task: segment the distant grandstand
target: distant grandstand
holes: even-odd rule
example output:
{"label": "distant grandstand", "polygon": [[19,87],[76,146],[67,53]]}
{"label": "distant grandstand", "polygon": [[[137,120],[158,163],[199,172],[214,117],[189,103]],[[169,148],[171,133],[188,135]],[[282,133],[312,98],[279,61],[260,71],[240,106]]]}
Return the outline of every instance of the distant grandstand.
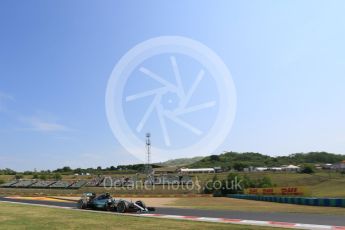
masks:
{"label": "distant grandstand", "polygon": [[5,188],[34,188],[71,189],[78,189],[82,187],[132,187],[139,184],[166,185],[172,184],[176,185],[181,184],[189,184],[193,183],[190,176],[183,175],[165,175],[161,176],[154,176],[147,178],[144,180],[140,180],[135,177],[123,177],[119,178],[99,176],[89,180],[68,181],[64,180],[31,180],[23,179],[10,181],[0,185],[0,187]]}
{"label": "distant grandstand", "polygon": [[85,185],[88,181],[53,181],[33,180],[14,180],[0,185],[0,187],[5,188],[60,188],[64,189],[65,188],[76,189],[80,188]]}

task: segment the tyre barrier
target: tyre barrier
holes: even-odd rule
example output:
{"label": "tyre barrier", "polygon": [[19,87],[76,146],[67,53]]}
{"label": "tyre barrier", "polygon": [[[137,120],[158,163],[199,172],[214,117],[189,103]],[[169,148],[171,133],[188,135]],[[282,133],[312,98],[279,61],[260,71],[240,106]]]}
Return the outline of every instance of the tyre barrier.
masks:
{"label": "tyre barrier", "polygon": [[232,198],[241,199],[254,200],[261,201],[274,202],[292,204],[305,205],[316,206],[337,207],[345,207],[345,199],[343,198],[324,198],[302,197],[297,197],[275,196],[262,196],[258,195],[240,194],[228,194],[227,197]]}

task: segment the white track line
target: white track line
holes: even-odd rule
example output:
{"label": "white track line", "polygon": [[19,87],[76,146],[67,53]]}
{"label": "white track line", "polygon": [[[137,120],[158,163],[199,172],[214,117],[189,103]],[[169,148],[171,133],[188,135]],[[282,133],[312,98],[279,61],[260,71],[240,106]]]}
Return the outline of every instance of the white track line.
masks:
{"label": "white track line", "polygon": [[51,205],[37,204],[28,203],[13,201],[0,201],[0,202],[7,203],[28,205],[35,206],[55,208],[65,209],[70,210],[86,212],[90,212],[106,214],[117,215],[131,216],[151,218],[173,219],[184,220],[197,221],[202,222],[225,223],[245,225],[263,226],[272,227],[276,227],[294,229],[320,230],[345,230],[345,226],[318,225],[311,224],[291,223],[286,222],[266,221],[247,220],[237,219],[218,218],[204,217],[188,216],[172,215],[156,214],[152,213],[142,214],[131,214],[125,213],[107,212],[103,212],[92,210],[83,210],[75,208],[69,207],[64,207]]}

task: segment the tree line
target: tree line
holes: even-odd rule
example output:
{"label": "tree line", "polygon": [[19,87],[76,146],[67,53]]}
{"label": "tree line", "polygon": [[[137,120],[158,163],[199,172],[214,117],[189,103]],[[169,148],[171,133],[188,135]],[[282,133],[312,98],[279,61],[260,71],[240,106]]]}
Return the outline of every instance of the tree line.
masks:
{"label": "tree line", "polygon": [[260,153],[248,152],[243,153],[233,152],[226,152],[219,155],[213,155],[206,157],[201,160],[190,165],[192,168],[221,166],[224,170],[236,169],[234,170],[241,171],[249,166],[258,167],[278,167],[284,165],[291,165],[316,164],[337,163],[345,160],[345,155],[336,154],[324,152],[319,152],[299,153],[291,154],[287,156],[276,156],[276,157],[265,155]]}

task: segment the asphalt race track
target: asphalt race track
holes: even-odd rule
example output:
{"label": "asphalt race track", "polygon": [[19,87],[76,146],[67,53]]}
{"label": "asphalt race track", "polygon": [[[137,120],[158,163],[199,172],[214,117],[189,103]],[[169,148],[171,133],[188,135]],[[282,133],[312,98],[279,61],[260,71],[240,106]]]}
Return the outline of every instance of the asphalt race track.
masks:
{"label": "asphalt race track", "polygon": [[[248,212],[209,210],[181,209],[183,208],[160,208],[155,209],[157,210],[153,213],[168,215],[181,215],[185,216],[208,217],[224,218],[235,219],[242,219],[264,221],[290,222],[295,223],[309,224],[326,225],[330,225],[345,226],[345,220],[344,216],[316,214],[285,213],[280,213]],[[37,200],[12,199],[0,197],[0,201],[7,201],[25,203],[45,205],[50,205],[62,207],[76,207],[75,203],[68,202],[60,202]]]}

